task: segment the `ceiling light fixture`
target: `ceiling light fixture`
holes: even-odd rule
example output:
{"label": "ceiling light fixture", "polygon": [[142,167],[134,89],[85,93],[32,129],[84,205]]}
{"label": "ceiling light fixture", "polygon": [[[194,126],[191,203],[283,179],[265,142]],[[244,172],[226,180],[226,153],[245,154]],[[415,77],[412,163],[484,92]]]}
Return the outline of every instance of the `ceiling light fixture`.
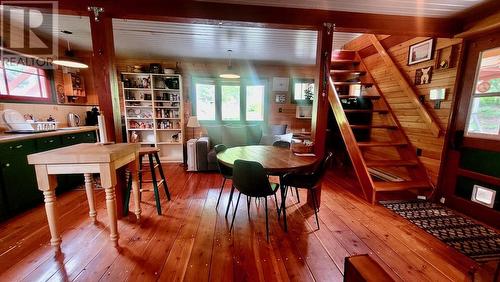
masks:
{"label": "ceiling light fixture", "polygon": [[236,79],[240,78],[240,75],[234,72],[233,70],[231,58],[232,51],[230,48],[228,51],[227,49],[229,59],[229,63],[227,67],[225,72],[219,75],[220,78],[232,79]]}
{"label": "ceiling light fixture", "polygon": [[[65,54],[64,56],[52,61],[54,62],[51,63],[58,65],[71,68],[78,68],[82,69],[88,68],[88,65],[82,62],[75,57],[74,52],[70,49],[70,45],[69,40],[65,40],[67,41],[67,50],[65,50]],[[61,31],[64,33],[69,35],[68,31]]]}

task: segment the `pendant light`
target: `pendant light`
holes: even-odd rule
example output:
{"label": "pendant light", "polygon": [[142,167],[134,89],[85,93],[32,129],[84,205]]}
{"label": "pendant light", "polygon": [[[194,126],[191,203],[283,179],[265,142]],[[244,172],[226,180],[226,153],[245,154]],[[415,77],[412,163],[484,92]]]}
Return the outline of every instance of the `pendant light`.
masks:
{"label": "pendant light", "polygon": [[[65,50],[65,54],[64,57],[56,59],[51,63],[58,65],[71,68],[75,68],[84,69],[88,68],[88,65],[82,62],[76,58],[73,52],[70,48],[70,44],[68,39],[66,39],[67,43],[67,50]],[[70,34],[69,32],[62,31],[63,33]]]}
{"label": "pendant light", "polygon": [[229,59],[229,63],[227,67],[225,72],[220,74],[219,77],[221,78],[232,79],[236,79],[240,78],[240,75],[234,72],[233,70],[231,58],[232,51],[230,48],[228,51],[227,49]]}

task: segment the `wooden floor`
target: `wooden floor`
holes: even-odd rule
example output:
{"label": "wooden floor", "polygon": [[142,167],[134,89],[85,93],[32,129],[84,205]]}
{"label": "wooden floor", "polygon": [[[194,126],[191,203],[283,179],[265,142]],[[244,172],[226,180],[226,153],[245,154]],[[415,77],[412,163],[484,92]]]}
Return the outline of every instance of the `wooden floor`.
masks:
{"label": "wooden floor", "polygon": [[49,235],[43,205],[0,225],[0,281],[65,281],[69,280],[88,281],[151,281],[155,280],[220,281],[342,281],[345,256],[368,253],[397,280],[410,281],[465,281],[470,267],[479,267],[483,277],[476,276],[476,281],[487,280],[492,271],[488,266],[479,266],[464,256],[380,206],[373,206],[361,200],[346,190],[349,184],[329,173],[323,185],[321,208],[319,213],[321,229],[317,230],[313,212],[305,202],[306,194],[301,192],[301,203],[297,204],[295,197],[288,197],[287,202],[289,233],[284,232],[275,212],[274,203],[270,198],[270,243],[266,242],[263,203],[252,201],[249,218],[245,204],[239,206],[233,234],[229,234],[229,222],[223,217],[229,189],[225,189],[220,207],[216,210],[217,197],[222,178],[214,173],[188,173],[179,165],[166,165],[165,169],[172,196],[172,202],[162,201],[164,215],[157,216],[151,193],[143,196],[143,219],[140,224],[136,223],[132,215],[119,221],[120,249],[115,249],[110,245],[103,191],[97,193],[98,225],[90,224],[84,191],[72,191],[61,196],[58,200],[63,239],[62,246],[63,255],[55,258],[49,245]]}

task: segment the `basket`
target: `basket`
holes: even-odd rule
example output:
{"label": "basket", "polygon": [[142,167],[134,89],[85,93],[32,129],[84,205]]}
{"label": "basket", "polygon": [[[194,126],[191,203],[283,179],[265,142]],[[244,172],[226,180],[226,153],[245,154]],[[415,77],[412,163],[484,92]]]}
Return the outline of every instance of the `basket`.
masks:
{"label": "basket", "polygon": [[291,146],[291,148],[292,152],[297,153],[312,153],[314,148],[314,144],[312,142],[308,144],[307,145],[302,142],[298,143],[294,143],[294,141]]}
{"label": "basket", "polygon": [[7,124],[11,130],[11,132],[40,132],[53,131],[57,130],[59,122],[25,122],[23,123],[9,123]]}

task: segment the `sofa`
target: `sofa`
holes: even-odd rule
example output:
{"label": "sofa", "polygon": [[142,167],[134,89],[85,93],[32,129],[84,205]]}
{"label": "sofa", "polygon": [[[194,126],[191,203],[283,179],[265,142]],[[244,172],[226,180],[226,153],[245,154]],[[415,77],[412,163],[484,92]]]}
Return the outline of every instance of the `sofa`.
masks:
{"label": "sofa", "polygon": [[280,135],[286,134],[287,125],[277,125],[263,126],[259,124],[254,124],[252,125],[228,125],[206,126],[208,136],[197,139],[196,144],[196,163],[198,171],[204,171],[217,170],[217,159],[214,146],[218,144],[225,144],[228,148],[232,147],[248,145],[272,145],[273,141],[281,140],[279,136]]}

